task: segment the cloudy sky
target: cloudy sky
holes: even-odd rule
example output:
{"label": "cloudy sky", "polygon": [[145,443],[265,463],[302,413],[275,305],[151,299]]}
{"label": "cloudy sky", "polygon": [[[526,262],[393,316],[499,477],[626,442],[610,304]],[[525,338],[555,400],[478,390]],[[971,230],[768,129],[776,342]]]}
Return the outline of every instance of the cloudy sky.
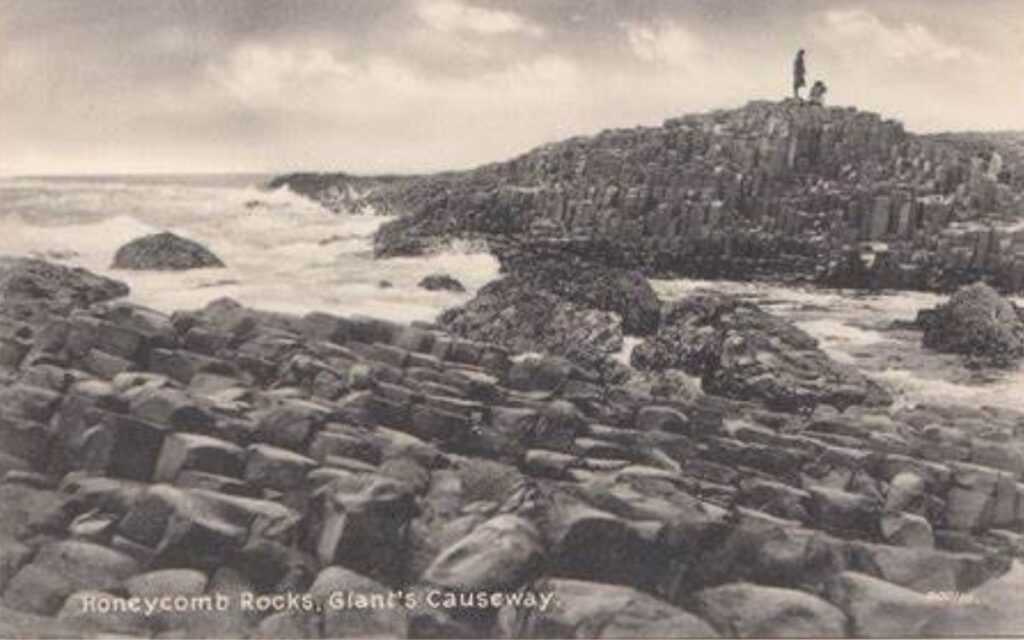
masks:
{"label": "cloudy sky", "polygon": [[807,48],[809,80],[825,79],[829,102],[879,111],[916,130],[1024,128],[1024,2],[1017,0],[426,0],[0,0],[0,174],[65,173],[334,170],[403,172],[464,167],[507,157],[544,142],[604,128],[651,124],[681,113],[739,105],[754,98],[780,98],[789,91],[791,59],[797,47]]}

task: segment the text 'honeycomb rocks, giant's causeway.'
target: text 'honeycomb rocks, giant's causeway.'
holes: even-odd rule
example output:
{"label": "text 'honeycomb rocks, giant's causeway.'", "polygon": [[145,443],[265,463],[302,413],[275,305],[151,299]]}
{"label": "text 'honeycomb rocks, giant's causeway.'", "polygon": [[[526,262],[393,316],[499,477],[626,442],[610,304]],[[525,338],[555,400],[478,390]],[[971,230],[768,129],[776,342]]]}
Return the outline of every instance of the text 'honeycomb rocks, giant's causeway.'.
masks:
{"label": "text 'honeycomb rocks, giant's causeway.'", "polygon": [[790,100],[752,102],[744,107],[670,119],[661,126],[611,130],[540,147],[513,159],[465,172],[375,180],[335,174],[297,174],[274,181],[335,208],[406,214],[381,228],[376,247],[381,255],[415,254],[454,237],[479,237],[496,244],[507,238],[528,236],[662,275],[741,278],[764,277],[820,281],[839,286],[948,290],[987,276],[1003,291],[1024,292],[1024,229],[1017,218],[1024,209],[1024,162],[1019,147],[994,135],[918,135],[906,132],[900,123],[848,107],[826,107]]}
{"label": "text 'honeycomb rocks, giant's causeway.'", "polygon": [[29,260],[0,262],[0,421],[3,479],[0,489],[0,634],[4,637],[591,637],[967,635],[1013,628],[1022,580],[1024,494],[1021,413],[920,406],[883,409],[851,400],[842,412],[819,402],[789,413],[698,392],[679,394],[642,376],[614,382],[583,366],[548,356],[520,357],[501,347],[451,336],[434,327],[313,313],[300,317],[252,310],[226,299],[170,316],[118,300],[127,287],[92,274]]}

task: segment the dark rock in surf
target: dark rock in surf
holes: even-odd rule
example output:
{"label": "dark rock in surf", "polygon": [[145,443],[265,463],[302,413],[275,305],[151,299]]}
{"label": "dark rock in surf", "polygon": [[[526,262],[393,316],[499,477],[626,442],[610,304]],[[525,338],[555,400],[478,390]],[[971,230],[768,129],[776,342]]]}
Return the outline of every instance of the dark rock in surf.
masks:
{"label": "dark rock in surf", "polygon": [[917,324],[924,329],[923,344],[926,348],[964,355],[968,364],[974,366],[1012,367],[1024,357],[1024,310],[1002,297],[983,282],[959,289],[946,303],[918,313]]}
{"label": "dark rock in surf", "polygon": [[419,286],[424,289],[431,291],[441,291],[464,292],[465,288],[463,284],[453,277],[445,273],[435,273],[425,277],[419,282]]}
{"label": "dark rock in surf", "polygon": [[120,269],[143,270],[183,270],[199,268],[224,267],[224,263],[215,255],[199,243],[168,232],[162,232],[141,237],[122,246],[115,255],[112,267]]}

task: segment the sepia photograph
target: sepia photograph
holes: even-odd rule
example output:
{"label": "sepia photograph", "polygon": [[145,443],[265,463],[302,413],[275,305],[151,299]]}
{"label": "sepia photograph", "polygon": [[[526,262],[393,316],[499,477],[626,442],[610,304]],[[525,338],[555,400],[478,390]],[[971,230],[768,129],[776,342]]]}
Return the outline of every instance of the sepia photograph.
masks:
{"label": "sepia photograph", "polygon": [[1022,0],[0,0],[0,638],[328,638],[1024,638],[1024,4]]}

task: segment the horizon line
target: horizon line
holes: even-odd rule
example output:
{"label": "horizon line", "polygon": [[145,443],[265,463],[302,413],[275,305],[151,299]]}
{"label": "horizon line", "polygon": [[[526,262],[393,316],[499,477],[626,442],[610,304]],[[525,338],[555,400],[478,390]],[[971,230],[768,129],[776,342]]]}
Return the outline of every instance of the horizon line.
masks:
{"label": "horizon line", "polygon": [[[627,128],[664,126],[665,121],[688,115],[706,114],[721,110],[740,109],[754,102],[777,102],[768,98],[753,98],[737,107],[718,107],[664,118],[657,124],[626,126],[611,126],[594,132],[577,134],[537,144],[516,154],[504,158],[487,160],[465,167],[388,169],[383,171],[367,172],[349,169],[325,167],[319,168],[216,169],[192,171],[170,170],[140,171],[131,170],[71,171],[14,173],[6,171],[0,166],[0,180],[11,179],[107,178],[120,177],[162,177],[252,175],[280,176],[297,173],[328,174],[344,173],[356,177],[410,177],[473,170],[490,164],[504,162],[541,147],[580,137],[594,136],[606,131]],[[907,129],[904,119],[897,117],[888,117],[878,112],[866,111],[877,115],[883,119],[898,122],[910,135],[925,136],[983,134],[1024,134],[1024,128],[1008,128],[1004,127],[936,130],[932,131],[918,131]],[[824,107],[861,110],[854,105],[836,105]]]}

